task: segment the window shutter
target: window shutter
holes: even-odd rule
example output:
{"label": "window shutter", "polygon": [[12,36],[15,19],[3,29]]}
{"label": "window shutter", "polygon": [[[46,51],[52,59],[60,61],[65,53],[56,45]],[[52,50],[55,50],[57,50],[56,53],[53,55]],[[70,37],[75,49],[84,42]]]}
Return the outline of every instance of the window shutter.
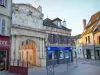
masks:
{"label": "window shutter", "polygon": [[100,44],[100,35],[98,38],[98,44]]}
{"label": "window shutter", "polygon": [[7,33],[4,31],[6,31],[5,20],[6,19],[2,19],[2,34],[3,34]]}
{"label": "window shutter", "polygon": [[4,2],[4,6],[7,7],[7,0],[3,0],[6,2]]}
{"label": "window shutter", "polygon": [[6,19],[5,22],[5,34],[8,35],[8,27]]}
{"label": "window shutter", "polygon": [[0,19],[0,35],[1,33],[2,29],[1,31],[2,27],[2,19]]}

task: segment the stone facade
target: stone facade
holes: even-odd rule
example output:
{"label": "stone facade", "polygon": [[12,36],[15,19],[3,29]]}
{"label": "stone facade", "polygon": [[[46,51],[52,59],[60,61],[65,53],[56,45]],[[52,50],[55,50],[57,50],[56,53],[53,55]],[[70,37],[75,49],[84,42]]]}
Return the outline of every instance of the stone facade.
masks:
{"label": "stone facade", "polygon": [[[12,30],[11,36],[12,34],[12,40],[11,55],[11,60],[20,60],[20,52],[22,52],[26,53],[27,52],[24,50],[27,50],[25,49],[30,50],[28,46],[27,48],[25,44],[27,42],[24,42],[24,45],[23,44],[22,46],[23,41],[29,40],[27,39],[29,39],[33,41],[33,44],[34,42],[36,46],[35,46],[36,51],[35,54],[36,52],[35,60],[36,64],[33,65],[36,66],[44,66],[46,65],[45,54],[46,56],[45,51],[45,41],[46,37],[45,32],[43,29],[43,16],[42,12],[38,10],[39,8],[38,9],[28,4],[14,4],[13,7],[13,11],[12,15],[13,21],[12,19],[13,26],[12,24],[12,28],[11,32]],[[21,51],[19,47],[21,46],[25,48],[21,48]],[[24,58],[21,60],[27,60],[29,59],[24,59]],[[34,53],[34,48],[33,51]]]}

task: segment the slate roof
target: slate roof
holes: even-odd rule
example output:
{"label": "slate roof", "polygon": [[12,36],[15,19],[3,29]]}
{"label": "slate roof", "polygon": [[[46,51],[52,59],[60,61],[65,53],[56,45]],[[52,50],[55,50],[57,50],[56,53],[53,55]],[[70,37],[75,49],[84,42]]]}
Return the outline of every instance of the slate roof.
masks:
{"label": "slate roof", "polygon": [[71,29],[69,29],[61,25],[59,28],[56,24],[52,23],[56,20],[57,20],[57,18],[53,20],[51,20],[48,18],[47,18],[43,20],[43,25],[45,26],[57,28],[69,31],[71,31]]}
{"label": "slate roof", "polygon": [[61,21],[63,21],[59,18],[56,18],[51,21],[57,21],[55,20]]}

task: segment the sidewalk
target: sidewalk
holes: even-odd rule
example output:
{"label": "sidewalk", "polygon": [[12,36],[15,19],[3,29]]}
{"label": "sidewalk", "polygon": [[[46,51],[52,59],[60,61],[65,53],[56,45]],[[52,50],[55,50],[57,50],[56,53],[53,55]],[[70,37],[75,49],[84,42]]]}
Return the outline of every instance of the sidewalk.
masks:
{"label": "sidewalk", "polygon": [[16,75],[16,74],[3,71],[2,72],[1,70],[0,75]]}

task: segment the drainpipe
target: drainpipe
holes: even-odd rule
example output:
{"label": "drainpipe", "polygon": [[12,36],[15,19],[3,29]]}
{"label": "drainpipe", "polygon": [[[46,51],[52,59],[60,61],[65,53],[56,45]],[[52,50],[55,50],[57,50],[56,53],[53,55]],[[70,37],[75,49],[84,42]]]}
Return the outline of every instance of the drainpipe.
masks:
{"label": "drainpipe", "polygon": [[8,55],[9,53],[9,60],[8,61],[9,63],[8,66],[9,64],[8,68],[9,73],[10,71],[11,59],[11,50],[12,38],[11,32],[12,24],[12,7],[13,3],[12,5],[12,0],[11,1],[11,5],[10,18],[10,47]]}
{"label": "drainpipe", "polygon": [[96,61],[96,57],[95,46],[95,42],[94,35],[94,31],[93,33],[93,42],[94,46],[93,44],[94,50],[94,58]]}

